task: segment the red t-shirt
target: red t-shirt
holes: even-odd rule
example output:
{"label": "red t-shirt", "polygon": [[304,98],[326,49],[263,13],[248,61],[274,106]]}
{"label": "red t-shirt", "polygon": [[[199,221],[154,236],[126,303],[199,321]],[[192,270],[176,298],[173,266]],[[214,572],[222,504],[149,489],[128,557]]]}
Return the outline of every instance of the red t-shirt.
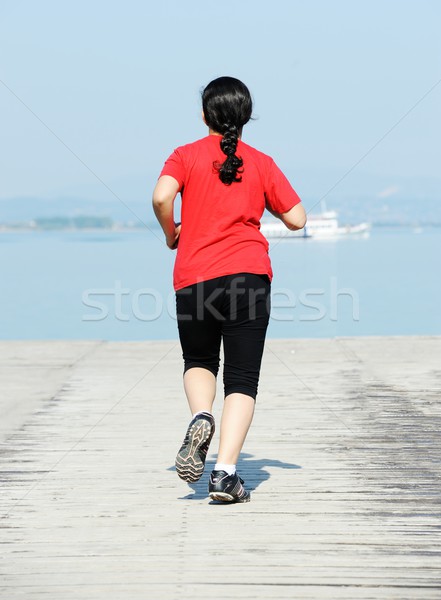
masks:
{"label": "red t-shirt", "polygon": [[177,148],[166,161],[161,174],[172,176],[178,183],[182,198],[181,219],[182,224],[174,270],[173,282],[175,290],[203,281],[222,276],[245,272],[256,274],[267,274],[272,280],[272,271],[268,251],[268,242],[260,231],[260,221],[267,203],[275,213],[285,213],[301,201],[285,176],[270,157],[239,140],[236,154],[243,159],[242,181],[227,185],[223,184],[213,166],[213,162],[223,163],[226,157],[220,147],[221,136],[209,135],[199,140]]}

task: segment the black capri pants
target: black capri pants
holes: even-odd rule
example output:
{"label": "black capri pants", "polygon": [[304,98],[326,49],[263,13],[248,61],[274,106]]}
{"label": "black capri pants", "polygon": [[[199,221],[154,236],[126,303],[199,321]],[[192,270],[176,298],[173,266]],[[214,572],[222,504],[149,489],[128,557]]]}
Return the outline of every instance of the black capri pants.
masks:
{"label": "black capri pants", "polygon": [[209,369],[216,378],[219,368],[219,359],[221,340],[224,348],[224,370],[223,375],[225,396],[235,392],[239,392],[256,398],[265,339],[270,313],[270,282],[268,276],[248,273],[239,273],[215,278],[180,289],[176,293],[177,322],[184,361],[184,374],[189,368],[198,367]]}

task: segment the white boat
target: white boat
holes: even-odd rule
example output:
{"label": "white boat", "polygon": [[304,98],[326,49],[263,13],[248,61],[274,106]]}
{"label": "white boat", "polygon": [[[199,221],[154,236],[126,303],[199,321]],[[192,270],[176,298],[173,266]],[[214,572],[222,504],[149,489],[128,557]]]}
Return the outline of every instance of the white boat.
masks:
{"label": "white boat", "polygon": [[342,236],[351,235],[367,234],[370,229],[370,224],[365,222],[354,225],[348,225],[340,226],[338,220],[338,214],[334,211],[327,211],[325,208],[321,213],[308,215],[305,227],[301,230],[291,231],[279,220],[266,221],[262,221],[260,230],[267,239],[298,238],[328,239]]}

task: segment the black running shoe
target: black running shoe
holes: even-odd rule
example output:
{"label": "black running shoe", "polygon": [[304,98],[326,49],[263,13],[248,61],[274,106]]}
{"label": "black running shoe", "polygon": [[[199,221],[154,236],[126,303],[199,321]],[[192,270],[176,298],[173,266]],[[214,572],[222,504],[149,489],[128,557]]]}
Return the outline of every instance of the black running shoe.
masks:
{"label": "black running shoe", "polygon": [[250,493],[243,488],[244,481],[235,472],[232,476],[222,470],[219,471],[213,470],[210,477],[208,489],[210,498],[217,501],[224,502],[233,502],[242,503],[250,501]]}
{"label": "black running shoe", "polygon": [[195,482],[199,480],[203,473],[208,449],[215,430],[215,423],[212,415],[204,412],[196,415],[190,423],[183,443],[176,457],[175,466],[179,477],[185,481],[190,482]]}

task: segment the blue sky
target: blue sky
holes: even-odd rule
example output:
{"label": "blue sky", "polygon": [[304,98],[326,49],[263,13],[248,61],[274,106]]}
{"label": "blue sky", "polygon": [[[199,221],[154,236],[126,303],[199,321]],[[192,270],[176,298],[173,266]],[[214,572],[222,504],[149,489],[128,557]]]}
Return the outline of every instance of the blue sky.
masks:
{"label": "blue sky", "polygon": [[0,3],[0,78],[12,92],[0,83],[0,106],[2,122],[0,153],[2,199],[26,196],[46,197],[99,190],[104,199],[110,193],[22,103],[26,104],[91,170],[128,202],[132,193],[149,197],[154,180],[168,154],[177,146],[201,137],[207,133],[200,119],[200,88],[214,77],[227,74],[242,78],[253,93],[257,120],[247,126],[243,139],[274,157],[302,196],[325,194],[417,101],[422,100],[337,188],[334,193],[362,188],[367,177],[378,182],[372,189],[376,194],[399,194],[402,177],[436,186],[439,180],[441,84],[420,100],[441,78],[441,3],[434,1],[354,1],[226,0],[214,3],[189,0],[95,2],[22,1]]}

